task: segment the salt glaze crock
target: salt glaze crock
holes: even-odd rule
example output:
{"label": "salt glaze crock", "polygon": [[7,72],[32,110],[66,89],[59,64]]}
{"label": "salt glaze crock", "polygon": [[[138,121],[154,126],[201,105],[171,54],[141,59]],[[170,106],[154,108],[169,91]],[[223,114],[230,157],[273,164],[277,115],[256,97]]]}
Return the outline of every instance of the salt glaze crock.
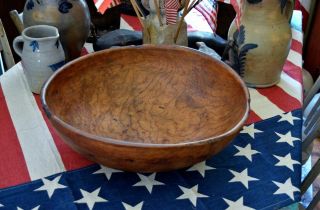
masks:
{"label": "salt glaze crock", "polygon": [[85,42],[89,35],[90,29],[90,13],[87,5],[85,0],[27,0],[25,6],[23,14],[23,18],[24,26],[27,27],[35,25],[41,25],[41,24],[54,26],[58,28],[60,35],[60,40],[66,56],[66,60],[70,61],[80,56],[83,46]]}
{"label": "salt glaze crock", "polygon": [[233,45],[239,47],[237,56],[232,56],[234,60],[238,60],[238,71],[248,86],[255,87],[268,87],[276,84],[279,82],[282,69],[288,55],[292,36],[289,22],[292,12],[293,3],[292,0],[245,0],[244,5],[243,12],[240,23],[240,28],[238,31],[234,21],[229,30],[229,40],[234,40],[235,44]]}
{"label": "salt glaze crock", "polygon": [[59,33],[57,28],[52,26],[44,25],[38,25],[36,26],[32,26],[24,29],[21,36],[16,37],[13,43],[13,47],[16,53],[21,57],[22,61],[22,65],[30,88],[33,93],[39,94],[44,83],[53,73],[55,71],[65,64],[65,55],[59,40]]}

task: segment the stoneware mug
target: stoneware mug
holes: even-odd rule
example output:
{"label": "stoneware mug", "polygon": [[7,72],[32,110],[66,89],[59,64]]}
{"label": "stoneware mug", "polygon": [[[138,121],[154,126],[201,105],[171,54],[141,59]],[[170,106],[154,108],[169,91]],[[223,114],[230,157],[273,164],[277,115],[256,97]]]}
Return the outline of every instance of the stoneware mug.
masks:
{"label": "stoneware mug", "polygon": [[64,52],[59,40],[59,33],[57,28],[52,26],[44,25],[36,25],[24,29],[21,36],[16,37],[13,42],[13,47],[15,51],[21,58],[22,65],[30,88],[33,93],[39,94],[44,83],[53,73],[55,71],[65,64],[65,57]]}

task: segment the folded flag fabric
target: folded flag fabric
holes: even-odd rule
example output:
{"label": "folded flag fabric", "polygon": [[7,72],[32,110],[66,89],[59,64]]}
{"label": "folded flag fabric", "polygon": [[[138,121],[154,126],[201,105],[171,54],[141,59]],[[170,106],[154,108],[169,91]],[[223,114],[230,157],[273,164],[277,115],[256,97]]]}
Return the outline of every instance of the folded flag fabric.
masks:
{"label": "folded flag fabric", "polygon": [[200,3],[195,6],[195,9],[202,14],[202,15],[205,19],[212,30],[212,32],[215,32],[217,27],[217,20],[218,4],[216,0],[202,0]]}
{"label": "folded flag fabric", "polygon": [[121,0],[93,0],[95,5],[95,6],[100,13],[103,14],[104,14],[107,9],[111,8],[120,4],[121,4]]}
{"label": "folded flag fabric", "polygon": [[266,210],[277,209],[291,204],[300,200],[300,192],[299,188],[301,168],[300,160],[301,140],[301,116],[303,112],[299,109],[294,111],[275,116],[266,120],[245,126],[231,144],[218,154],[207,160],[185,169],[162,173],[131,173],[104,167],[95,164],[91,166],[77,170],[60,173],[22,185],[0,190],[0,209],[32,209],[36,210],[47,209],[90,209],[141,210],[190,210],[194,209],[201,210],[213,209],[217,210],[228,209],[262,209]]}
{"label": "folded flag fabric", "polygon": [[311,7],[312,0],[297,0],[295,4],[295,9],[301,10],[303,18],[302,21],[302,27],[303,31],[305,31],[307,26],[308,21]]}
{"label": "folded flag fabric", "polygon": [[180,4],[178,0],[166,0],[165,3],[166,20],[167,25],[175,24],[177,20],[177,15],[179,7],[180,9]]}

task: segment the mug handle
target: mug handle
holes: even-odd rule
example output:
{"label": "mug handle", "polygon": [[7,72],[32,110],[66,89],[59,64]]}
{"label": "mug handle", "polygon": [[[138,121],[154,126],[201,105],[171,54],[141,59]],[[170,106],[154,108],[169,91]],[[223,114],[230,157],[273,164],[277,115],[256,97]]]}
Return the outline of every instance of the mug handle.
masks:
{"label": "mug handle", "polygon": [[23,45],[22,45],[24,41],[22,36],[19,36],[15,38],[13,42],[13,48],[16,53],[17,53],[21,58],[22,54]]}

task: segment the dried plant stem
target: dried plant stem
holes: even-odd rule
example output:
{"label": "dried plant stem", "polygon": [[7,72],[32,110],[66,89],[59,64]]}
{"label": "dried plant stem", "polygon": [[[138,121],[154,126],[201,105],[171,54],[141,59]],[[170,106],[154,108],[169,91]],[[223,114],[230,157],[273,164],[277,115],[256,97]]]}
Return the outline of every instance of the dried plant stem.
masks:
{"label": "dried plant stem", "polygon": [[164,25],[162,23],[160,12],[160,8],[158,2],[158,0],[154,0],[154,4],[155,4],[156,11],[160,26]]}
{"label": "dried plant stem", "polygon": [[134,11],[135,9],[135,13],[136,13],[139,20],[143,28],[144,28],[144,24],[141,16],[142,15],[144,14],[140,13],[141,11],[137,4],[135,0],[130,0],[131,3],[133,7]]}
{"label": "dried plant stem", "polygon": [[174,37],[174,43],[176,43],[178,37],[181,29],[182,24],[184,21],[184,19],[188,12],[188,7],[190,0],[186,0],[185,2],[184,9],[182,16],[180,19],[179,24],[178,22],[178,27],[176,33]]}
{"label": "dried plant stem", "polygon": [[136,2],[136,0],[134,0],[136,4],[135,4],[142,17],[145,18],[146,17],[143,11],[140,7]]}
{"label": "dried plant stem", "polygon": [[198,3],[202,0],[193,0],[191,4],[190,5],[190,6],[187,10],[187,15]]}

